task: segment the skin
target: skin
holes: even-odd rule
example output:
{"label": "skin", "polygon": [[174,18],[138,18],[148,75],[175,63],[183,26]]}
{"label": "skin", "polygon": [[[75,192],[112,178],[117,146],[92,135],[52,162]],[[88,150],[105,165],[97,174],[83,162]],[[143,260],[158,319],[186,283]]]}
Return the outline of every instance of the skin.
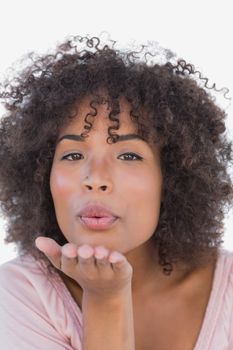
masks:
{"label": "skin", "polygon": [[[84,291],[94,294],[101,294],[105,297],[123,291],[131,284],[133,294],[140,297],[173,286],[185,276],[184,270],[176,269],[170,278],[164,276],[156,259],[156,253],[153,243],[153,234],[158,224],[162,194],[162,186],[163,182],[160,161],[159,145],[156,149],[140,139],[128,140],[113,144],[107,144],[108,128],[112,123],[108,118],[108,111],[106,105],[100,105],[88,138],[83,142],[65,139],[57,144],[52,165],[50,180],[50,187],[58,223],[61,230],[69,243],[61,247],[53,239],[42,237],[37,238],[35,243],[38,248],[45,253],[52,263],[61,271],[62,275],[72,279]],[[93,231],[83,227],[77,217],[77,212],[89,201],[95,200],[107,205],[119,218],[112,228],[106,231]],[[67,134],[76,134],[80,135],[83,130],[85,116],[90,110],[88,96],[80,105],[75,119],[61,130],[58,139]],[[130,107],[127,101],[121,98],[120,129],[116,131],[118,135],[136,133],[136,127],[131,120],[129,115]],[[128,152],[141,156],[142,160],[124,154]],[[71,153],[77,153],[72,156],[64,157]],[[105,192],[102,186],[106,186]]]}
{"label": "skin", "polygon": [[[174,270],[169,278],[163,274],[161,267],[158,263],[158,255],[153,242],[153,236],[158,224],[162,195],[163,180],[161,170],[159,146],[155,148],[140,140],[130,140],[113,144],[107,144],[108,128],[112,123],[108,120],[106,105],[101,105],[88,138],[83,142],[64,140],[58,143],[55,151],[50,178],[50,187],[59,226],[69,243],[61,247],[52,238],[38,237],[35,242],[38,248],[44,252],[57,269],[64,282],[83,312],[86,349],[104,348],[106,344],[105,335],[109,334],[112,349],[126,348],[131,349],[154,349],[154,345],[166,349],[193,348],[199,333],[209,298],[216,264],[211,264],[205,268],[191,271],[181,264],[173,264]],[[93,231],[83,227],[77,218],[77,212],[89,201],[95,200],[105,204],[119,217],[114,226],[105,231]],[[68,134],[82,134],[84,123],[84,117],[89,111],[89,100],[85,99],[81,104],[75,119],[61,130],[58,138]],[[121,99],[120,128],[117,132],[118,136],[137,132],[129,116],[129,105]],[[143,160],[137,160],[131,156],[122,156],[129,151],[141,156]],[[174,330],[164,339],[167,329]],[[127,330],[127,337],[122,336],[122,329]],[[76,154],[65,159],[70,152]],[[76,155],[80,152],[84,157]],[[105,317],[111,315],[110,319]]]}

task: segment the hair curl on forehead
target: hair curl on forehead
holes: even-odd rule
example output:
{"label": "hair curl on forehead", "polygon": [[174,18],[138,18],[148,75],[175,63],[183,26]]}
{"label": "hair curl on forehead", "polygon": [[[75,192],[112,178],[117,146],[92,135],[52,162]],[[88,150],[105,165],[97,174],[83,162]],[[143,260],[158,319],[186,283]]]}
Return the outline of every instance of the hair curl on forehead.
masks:
{"label": "hair curl on forehead", "polygon": [[[123,99],[122,96],[119,96],[114,100],[107,96],[107,92],[101,92],[88,97],[87,95],[88,99],[82,100],[80,102],[74,110],[73,114],[69,116],[69,120],[65,126],[69,125],[72,121],[73,118],[79,118],[79,108],[81,103],[85,102],[89,104],[89,112],[85,115],[84,122],[83,130],[81,134],[84,139],[89,137],[89,133],[92,128],[96,118],[99,113],[99,105],[106,105],[106,109],[108,114],[109,122],[110,120],[111,124],[108,128],[108,135],[106,142],[110,144],[117,142],[119,136],[117,132],[120,128],[121,124],[122,103],[124,111],[127,106],[124,102],[128,102]],[[130,115],[130,120],[134,125],[136,129],[136,133],[145,141],[149,143],[152,147],[161,143],[161,140],[156,136],[155,131],[150,129],[149,117],[143,109],[139,106],[136,113],[131,104]]]}
{"label": "hair curl on forehead", "polygon": [[117,142],[120,119],[120,102],[123,97],[130,106],[130,117],[137,128],[137,133],[153,146],[159,143],[163,180],[163,198],[158,225],[153,235],[154,245],[159,257],[159,262],[165,274],[170,275],[175,263],[182,263],[190,269],[204,265],[212,259],[216,259],[217,251],[221,245],[224,232],[223,216],[232,207],[233,193],[232,181],[227,171],[233,160],[232,143],[227,139],[225,123],[226,113],[217,106],[209,90],[222,91],[227,100],[228,89],[224,88],[220,90],[191,65],[183,59],[177,59],[173,53],[154,44],[141,46],[141,48],[117,49],[113,40],[108,42],[96,37],[75,36],[58,45],[55,52],[39,56],[31,52],[25,57],[26,67],[1,84],[0,96],[7,112],[0,121],[0,197],[2,212],[7,222],[5,243],[16,243],[20,255],[29,254],[47,263],[49,270],[53,271],[53,266],[43,254],[35,248],[34,240],[40,235],[54,238],[61,246],[67,242],[58,225],[49,185],[50,172],[59,131],[76,117],[75,107],[78,107],[85,97],[90,96],[90,110],[85,117],[83,137],[87,136],[92,127],[99,105],[108,104],[108,116],[111,123],[108,129],[109,136],[106,142]]}

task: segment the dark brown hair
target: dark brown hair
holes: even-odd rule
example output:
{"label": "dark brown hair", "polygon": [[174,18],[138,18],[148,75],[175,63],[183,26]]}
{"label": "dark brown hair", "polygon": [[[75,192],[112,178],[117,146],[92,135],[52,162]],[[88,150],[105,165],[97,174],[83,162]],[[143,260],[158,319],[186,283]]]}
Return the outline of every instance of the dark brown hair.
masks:
{"label": "dark brown hair", "polygon": [[[155,57],[150,51],[144,52],[143,59],[138,59],[138,54],[142,54],[146,46],[142,45],[142,51],[118,50],[112,45],[102,43],[98,37],[88,37],[75,36],[58,45],[55,53],[42,56],[27,54],[32,62],[18,74],[2,83],[0,96],[4,103],[6,111],[0,122],[0,197],[2,213],[7,220],[6,243],[16,243],[20,256],[29,253],[36,258],[47,262],[49,270],[53,268],[46,257],[35,246],[34,241],[37,236],[51,237],[61,245],[68,243],[58,225],[49,186],[49,177],[59,130],[74,117],[73,108],[86,96],[94,97],[90,105],[92,112],[86,116],[86,134],[91,128],[96,112],[96,105],[100,103],[109,103],[109,115],[112,125],[109,129],[108,142],[116,142],[120,111],[119,98],[123,97],[132,105],[130,114],[138,129],[138,133],[151,144],[159,142],[161,146],[161,162],[163,178],[163,198],[158,226],[153,237],[155,245],[159,253],[159,264],[164,267],[164,273],[169,275],[172,270],[172,263],[181,262],[192,268],[200,266],[216,256],[224,231],[223,218],[232,205],[233,187],[227,169],[233,159],[232,146],[225,134],[225,123],[226,113],[216,104],[214,99],[207,90],[208,81],[190,64],[181,59],[176,59],[169,50],[162,51],[166,59],[165,63],[148,62],[148,58]],[[198,82],[205,81],[205,86],[201,86]]]}

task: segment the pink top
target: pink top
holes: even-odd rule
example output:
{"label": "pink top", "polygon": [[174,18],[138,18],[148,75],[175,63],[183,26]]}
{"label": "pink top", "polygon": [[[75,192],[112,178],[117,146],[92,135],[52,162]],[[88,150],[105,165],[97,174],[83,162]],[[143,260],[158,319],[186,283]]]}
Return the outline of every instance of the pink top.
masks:
{"label": "pink top", "polygon": [[[56,273],[52,278],[48,276],[45,263],[36,261],[30,254],[22,258],[18,257],[1,265],[0,270],[0,343],[3,349],[18,350],[40,350],[44,349],[55,350],[73,349],[81,350],[82,336],[82,312],[75,302],[60,276]],[[202,326],[197,342],[193,350],[233,350],[233,253],[221,248],[216,266],[212,290]]]}

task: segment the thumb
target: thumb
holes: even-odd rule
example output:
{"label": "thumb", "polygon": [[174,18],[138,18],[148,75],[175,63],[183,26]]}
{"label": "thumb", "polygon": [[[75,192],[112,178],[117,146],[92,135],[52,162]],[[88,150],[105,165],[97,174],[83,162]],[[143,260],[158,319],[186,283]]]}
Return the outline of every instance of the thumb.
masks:
{"label": "thumb", "polygon": [[36,247],[46,255],[51,262],[56,268],[60,269],[61,263],[61,254],[62,256],[61,250],[61,246],[54,240],[50,238],[41,236],[36,238],[35,243]]}

